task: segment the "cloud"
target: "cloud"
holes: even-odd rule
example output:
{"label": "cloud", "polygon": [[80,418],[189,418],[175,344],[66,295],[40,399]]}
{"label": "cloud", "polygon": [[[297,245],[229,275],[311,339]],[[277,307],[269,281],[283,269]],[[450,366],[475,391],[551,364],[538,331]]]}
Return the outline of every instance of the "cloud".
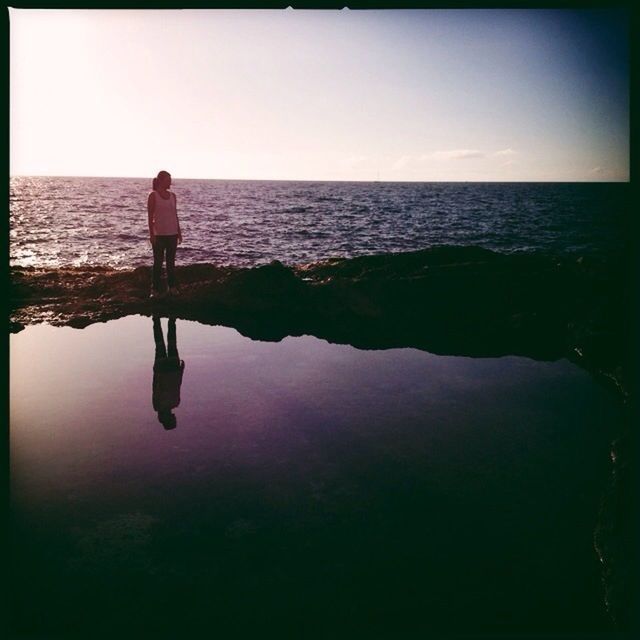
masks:
{"label": "cloud", "polygon": [[410,164],[414,163],[414,162],[419,159],[414,156],[408,155],[403,155],[397,160],[393,163],[392,168],[394,170],[400,170],[406,168]]}
{"label": "cloud", "polygon": [[351,169],[356,167],[360,165],[365,162],[369,157],[365,155],[351,155],[341,160],[340,163],[343,168]]}
{"label": "cloud", "polygon": [[513,149],[509,148],[501,150],[500,150],[493,153],[492,155],[498,157],[506,157],[515,155],[516,153]]}
{"label": "cloud", "polygon": [[507,148],[491,153],[487,153],[477,149],[459,149],[443,150],[415,155],[406,154],[401,156],[392,164],[391,168],[396,171],[409,170],[424,170],[426,165],[431,165],[431,169],[435,168],[432,164],[434,161],[441,162],[482,158],[497,158],[505,161],[499,166],[504,167],[515,164],[514,158],[518,153],[511,148]]}
{"label": "cloud", "polygon": [[484,153],[478,150],[468,149],[454,149],[456,150],[440,151],[434,152],[430,157],[441,160],[455,160],[485,157]]}

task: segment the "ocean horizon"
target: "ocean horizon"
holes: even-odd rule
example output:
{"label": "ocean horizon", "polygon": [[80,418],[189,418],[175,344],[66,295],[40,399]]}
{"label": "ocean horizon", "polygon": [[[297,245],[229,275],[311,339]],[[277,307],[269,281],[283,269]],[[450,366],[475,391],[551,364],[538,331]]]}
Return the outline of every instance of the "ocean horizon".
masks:
{"label": "ocean horizon", "polygon": [[[277,260],[287,264],[302,264],[330,258],[411,251],[439,246],[476,246],[498,252],[533,251],[550,253],[620,251],[627,241],[629,183],[505,182],[393,182],[176,179],[173,183],[184,240],[178,251],[177,264],[209,263],[249,267]],[[116,268],[133,268],[149,263],[151,253],[148,238],[146,199],[152,180],[143,178],[73,177],[13,177],[10,183],[10,265],[47,267],[101,265]]]}
{"label": "ocean horizon", "polygon": [[[174,177],[173,181],[223,181],[272,182],[320,182],[373,183],[426,183],[430,184],[447,183],[493,183],[506,184],[519,183],[552,184],[558,183],[569,184],[609,184],[630,183],[630,179],[606,180],[594,180],[586,178],[581,180],[452,180],[396,180],[374,179],[320,179],[282,178],[238,178],[202,177]],[[17,178],[67,178],[152,180],[149,176],[88,175],[74,174],[10,174],[10,179]]]}

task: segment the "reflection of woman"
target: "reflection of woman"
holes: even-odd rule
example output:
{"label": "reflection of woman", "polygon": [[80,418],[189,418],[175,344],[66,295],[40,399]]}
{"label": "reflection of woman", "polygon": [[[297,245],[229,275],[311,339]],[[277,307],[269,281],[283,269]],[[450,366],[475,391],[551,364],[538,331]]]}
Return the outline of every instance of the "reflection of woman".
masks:
{"label": "reflection of woman", "polygon": [[175,194],[168,190],[171,185],[171,175],[166,171],[160,171],[157,177],[153,179],[153,188],[148,197],[148,220],[150,239],[153,249],[154,260],[153,267],[153,283],[151,297],[155,297],[160,293],[162,266],[166,255],[166,264],[168,288],[169,293],[178,293],[175,277],[175,258],[178,244],[182,242],[182,237],[177,212],[177,203]]}
{"label": "reflection of woman", "polygon": [[179,357],[177,349],[176,332],[176,318],[170,318],[168,325],[168,352],[165,346],[164,339],[159,317],[153,316],[153,327],[155,346],[155,353],[152,400],[154,410],[158,412],[158,419],[167,431],[176,427],[176,417],[171,411],[180,404],[180,390],[185,363]]}

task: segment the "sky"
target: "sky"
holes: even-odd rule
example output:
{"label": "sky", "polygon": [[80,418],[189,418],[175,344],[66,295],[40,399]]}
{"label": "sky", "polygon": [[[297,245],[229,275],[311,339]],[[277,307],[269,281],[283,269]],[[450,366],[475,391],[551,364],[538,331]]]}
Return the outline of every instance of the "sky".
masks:
{"label": "sky", "polygon": [[10,9],[10,169],[12,175],[150,177],[163,168],[177,178],[431,181],[629,181],[629,16],[625,10],[60,10]]}

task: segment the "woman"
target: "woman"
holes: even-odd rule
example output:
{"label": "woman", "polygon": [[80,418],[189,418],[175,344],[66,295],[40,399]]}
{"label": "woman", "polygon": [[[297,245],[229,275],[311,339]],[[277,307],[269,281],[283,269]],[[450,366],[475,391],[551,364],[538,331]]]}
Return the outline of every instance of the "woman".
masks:
{"label": "woman", "polygon": [[154,261],[153,268],[153,283],[151,297],[157,297],[161,292],[161,283],[162,267],[166,251],[166,264],[168,287],[168,292],[173,295],[178,293],[175,276],[175,258],[177,245],[183,242],[177,212],[176,195],[168,190],[171,185],[171,175],[166,171],[160,171],[153,181],[153,188],[148,197],[148,218],[150,241],[153,248]]}

